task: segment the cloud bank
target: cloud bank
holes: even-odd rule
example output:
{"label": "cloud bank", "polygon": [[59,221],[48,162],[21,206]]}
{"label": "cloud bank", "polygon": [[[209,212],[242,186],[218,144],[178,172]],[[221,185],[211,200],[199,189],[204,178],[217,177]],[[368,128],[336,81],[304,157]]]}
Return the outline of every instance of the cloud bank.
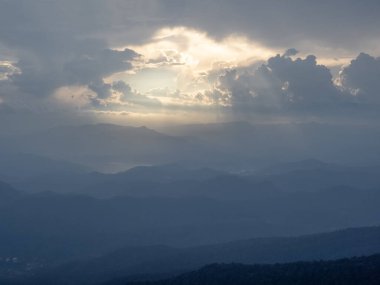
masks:
{"label": "cloud bank", "polygon": [[341,118],[377,121],[380,105],[380,85],[379,34],[378,1],[320,1],[316,2],[293,0],[284,3],[276,1],[223,1],[183,1],[156,0],[150,1],[88,1],[39,1],[15,0],[0,2],[0,116],[24,116],[30,112],[36,116],[49,113],[48,117],[59,111],[62,117],[75,113],[79,116],[97,116],[102,112],[119,114],[156,116],[164,114],[192,117],[204,115],[230,118],[269,117],[306,118],[335,120]]}

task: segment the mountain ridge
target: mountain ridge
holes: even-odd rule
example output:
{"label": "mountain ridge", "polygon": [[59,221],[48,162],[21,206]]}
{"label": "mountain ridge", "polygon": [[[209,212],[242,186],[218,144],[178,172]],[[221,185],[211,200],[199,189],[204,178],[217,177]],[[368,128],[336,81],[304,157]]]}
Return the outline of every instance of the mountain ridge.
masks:
{"label": "mountain ridge", "polygon": [[176,248],[164,246],[134,247],[128,247],[85,262],[67,264],[62,267],[58,267],[45,275],[41,275],[34,280],[35,284],[42,284],[53,277],[57,284],[67,284],[65,280],[70,280],[70,284],[92,284],[103,280],[121,277],[124,273],[137,276],[163,274],[171,272],[182,272],[198,268],[204,265],[217,262],[229,263],[233,262],[246,264],[265,263],[276,263],[335,259],[369,254],[380,253],[380,227],[365,227],[363,228],[354,228],[318,234],[295,237],[258,238],[205,246],[184,248]]}

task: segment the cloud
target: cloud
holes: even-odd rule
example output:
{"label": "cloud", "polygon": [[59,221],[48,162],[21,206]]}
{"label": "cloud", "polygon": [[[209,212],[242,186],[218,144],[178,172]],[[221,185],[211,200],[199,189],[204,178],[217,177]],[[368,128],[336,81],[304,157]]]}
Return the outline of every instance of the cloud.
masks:
{"label": "cloud", "polygon": [[112,95],[111,90],[111,84],[105,83],[102,79],[98,79],[95,81],[91,81],[88,86],[90,90],[94,91],[98,96],[93,100],[102,100],[107,99]]}
{"label": "cloud", "polygon": [[329,118],[335,120],[339,118],[352,119],[363,119],[378,118],[380,107],[380,59],[363,53],[342,69],[338,83],[333,78],[329,69],[325,66],[317,63],[317,59],[313,54],[302,58],[290,58],[295,55],[295,50],[288,50],[284,54],[271,57],[263,64],[259,66],[252,66],[213,71],[209,72],[214,76],[219,71],[212,90],[202,93],[201,99],[205,97],[217,104],[228,106],[224,111],[231,112],[236,116],[273,116],[293,118],[298,117],[309,117],[317,119]]}
{"label": "cloud", "polygon": [[148,108],[152,107],[156,108],[160,108],[162,105],[160,101],[156,99],[139,93],[132,89],[129,84],[125,83],[126,82],[119,80],[121,81],[116,81],[112,83],[112,90],[118,92],[120,94],[119,98],[121,102],[126,102],[131,104],[143,106]]}
{"label": "cloud", "polygon": [[178,69],[190,69],[197,72],[205,71],[211,68],[214,64],[222,62],[222,63],[232,65],[243,63],[247,64],[254,61],[263,60],[276,53],[269,48],[242,35],[228,35],[222,39],[216,40],[209,36],[205,31],[192,29],[193,28],[182,26],[159,28],[154,35],[145,43],[141,45],[128,45],[128,47],[142,54],[143,66],[148,67],[161,67],[172,66]]}
{"label": "cloud", "polygon": [[[226,1],[222,0],[216,6],[213,0],[174,1],[166,0],[138,1],[111,0],[107,1],[91,0],[43,1],[14,0],[0,2],[0,95],[4,104],[21,109],[34,109],[40,113],[49,106],[47,98],[59,93],[60,102],[70,102],[81,109],[138,109],[144,111],[183,105],[190,111],[204,105],[222,106],[223,112],[230,109],[237,113],[278,114],[294,115],[309,114],[320,117],[327,113],[337,116],[350,114],[354,110],[356,114],[365,115],[369,109],[378,110],[379,100],[379,59],[368,54],[380,54],[378,28],[380,21],[378,16],[379,2],[374,0],[301,1],[249,0]],[[335,84],[330,71],[332,65],[339,66],[343,61],[346,65],[339,77],[340,86]],[[161,97],[148,91],[153,88],[166,88],[170,89]],[[362,50],[368,53],[359,55],[352,63],[348,62]],[[282,55],[273,56],[279,51],[290,48]],[[328,69],[317,56],[330,64]]]}
{"label": "cloud", "polygon": [[279,81],[281,85],[281,94],[285,96],[285,102],[292,106],[307,108],[309,107],[314,108],[318,105],[322,107],[335,103],[339,98],[339,91],[333,83],[333,79],[329,69],[322,65],[318,65],[315,56],[310,55],[303,59],[302,58],[292,59],[287,56],[288,52],[283,55],[270,58],[266,66],[267,72],[269,71],[275,79]]}
{"label": "cloud", "polygon": [[72,60],[66,63],[63,69],[70,84],[85,84],[94,80],[98,80],[117,72],[126,71],[132,68],[131,61],[140,55],[129,49],[125,49],[121,51],[108,49],[104,49],[102,50],[82,53]]}
{"label": "cloud", "polygon": [[117,72],[132,69],[131,61],[139,56],[130,49],[117,50],[110,46],[105,35],[113,28],[114,24],[111,13],[116,13],[117,7],[107,5],[101,1],[38,1],[17,0],[1,2],[0,8],[0,37],[1,52],[5,52],[8,54],[1,54],[0,58],[11,59],[19,72],[14,72],[6,77],[18,88],[18,93],[33,96],[38,100],[52,95],[57,88],[73,85],[85,85],[98,92],[99,98],[103,98],[107,95],[101,87],[103,78]]}
{"label": "cloud", "polygon": [[8,80],[10,76],[19,72],[19,70],[11,62],[7,61],[0,61],[0,80]]}
{"label": "cloud", "polygon": [[51,59],[43,54],[28,55],[20,59],[15,66],[21,71],[10,76],[10,80],[24,92],[37,96],[48,96],[52,94],[54,90],[60,87],[70,85],[86,85],[98,94],[101,99],[108,97],[103,87],[103,78],[117,72],[125,71],[132,68],[131,60],[139,56],[131,50],[127,49],[121,51],[90,47],[83,50],[73,51],[73,55],[67,59],[60,54],[58,58]]}
{"label": "cloud", "polygon": [[182,24],[205,30],[213,37],[222,38],[229,34],[241,33],[268,46],[280,48],[295,46],[309,53],[321,52],[321,56],[327,49],[330,53],[332,50],[347,51],[354,53],[364,49],[369,49],[379,51],[372,39],[380,40],[377,28],[380,24],[380,18],[378,17],[379,1],[373,0],[357,1],[353,0],[315,1],[291,0],[287,1],[265,0],[243,0],[231,1],[225,0],[219,1],[217,6],[212,0],[177,1],[183,4],[171,5],[171,0],[162,1],[168,11],[176,15],[176,19],[181,20]]}
{"label": "cloud", "polygon": [[356,59],[352,60],[348,66],[344,67],[340,74],[340,82],[343,88],[355,96],[356,102],[371,104],[380,104],[380,58],[376,58],[365,53],[360,53]]}
{"label": "cloud", "polygon": [[294,48],[291,48],[289,49],[284,53],[284,57],[287,57],[294,56],[300,52]]}
{"label": "cloud", "polygon": [[341,99],[342,95],[339,89],[334,85],[332,76],[328,68],[322,65],[318,65],[316,61],[316,57],[311,55],[303,59],[301,58],[293,59],[288,56],[295,54],[295,50],[289,50],[282,55],[277,55],[268,59],[266,63],[254,70],[244,69],[227,70],[224,74],[219,77],[216,89],[229,95],[232,108],[238,111],[247,111],[264,112],[268,111],[289,112],[299,111],[306,112],[318,112],[326,108],[333,108],[338,104]]}

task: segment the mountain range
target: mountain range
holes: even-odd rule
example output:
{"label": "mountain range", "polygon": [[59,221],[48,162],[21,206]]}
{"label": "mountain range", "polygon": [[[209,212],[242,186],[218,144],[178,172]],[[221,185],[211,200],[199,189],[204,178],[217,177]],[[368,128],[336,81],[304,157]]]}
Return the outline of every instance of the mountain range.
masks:
{"label": "mountain range", "polygon": [[177,273],[196,269],[208,264],[217,263],[272,264],[303,261],[328,260],[356,256],[370,255],[376,253],[380,253],[380,227],[358,228],[326,233],[296,237],[260,238],[197,247],[181,248],[176,248],[165,246],[127,247],[99,257],[69,263],[43,271],[32,278],[32,284],[49,284],[49,280],[54,280],[54,284],[97,284],[110,279],[116,279],[124,277],[124,280],[142,279],[146,276],[156,279],[162,276],[176,275]]}

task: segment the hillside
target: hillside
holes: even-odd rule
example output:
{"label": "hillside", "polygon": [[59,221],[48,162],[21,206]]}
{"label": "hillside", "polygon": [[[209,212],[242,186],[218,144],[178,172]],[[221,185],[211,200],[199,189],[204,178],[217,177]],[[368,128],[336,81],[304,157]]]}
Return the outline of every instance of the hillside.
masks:
{"label": "hillside", "polygon": [[341,285],[378,285],[380,281],[380,254],[367,257],[363,257],[330,261],[301,262],[284,264],[266,265],[219,264],[214,264],[204,267],[199,270],[181,275],[177,277],[161,281],[143,282],[134,282],[130,283],[120,280],[104,283],[108,285],[119,285],[123,284],[130,285],[196,285],[200,284],[209,285],[269,285]]}
{"label": "hillside", "polygon": [[49,284],[53,279],[56,284],[90,284],[124,276],[132,279],[143,276],[157,276],[192,270],[211,263],[243,263],[247,264],[288,262],[336,259],[340,258],[380,253],[380,227],[351,229],[328,233],[289,238],[261,238],[206,246],[186,248],[176,248],[164,246],[134,247],[128,247],[100,257],[66,264],[41,273],[32,280],[32,284]]}

